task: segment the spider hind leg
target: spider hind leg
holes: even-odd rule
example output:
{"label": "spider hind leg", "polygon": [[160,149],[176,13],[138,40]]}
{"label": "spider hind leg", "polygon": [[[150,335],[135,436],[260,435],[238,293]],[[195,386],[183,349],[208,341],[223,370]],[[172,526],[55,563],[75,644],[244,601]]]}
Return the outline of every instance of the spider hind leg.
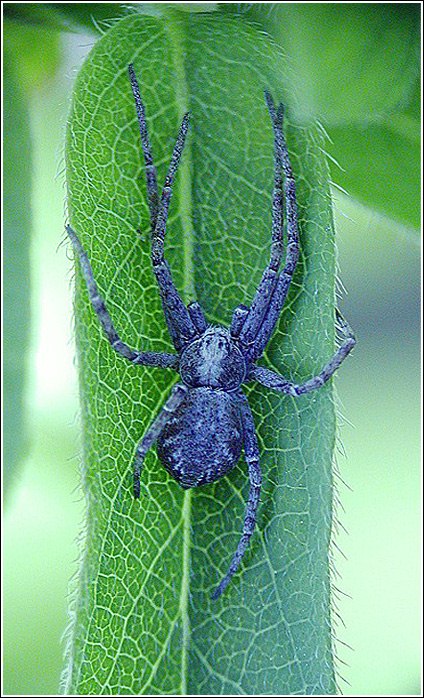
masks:
{"label": "spider hind leg", "polygon": [[187,389],[183,384],[178,384],[173,387],[171,394],[162,409],[152,423],[138,445],[136,451],[136,456],[134,464],[134,471],[133,475],[134,479],[134,496],[136,499],[140,497],[140,474],[144,459],[148,451],[158,438],[169,420],[177,410],[183,401],[187,393]]}
{"label": "spider hind leg", "polygon": [[212,600],[218,599],[226,589],[239,567],[245,552],[248,546],[256,525],[256,518],[260,495],[262,479],[259,461],[259,449],[253,417],[250,407],[246,398],[243,393],[239,393],[241,417],[243,429],[245,457],[248,465],[250,487],[248,501],[246,507],[242,534],[228,571],[212,595]]}

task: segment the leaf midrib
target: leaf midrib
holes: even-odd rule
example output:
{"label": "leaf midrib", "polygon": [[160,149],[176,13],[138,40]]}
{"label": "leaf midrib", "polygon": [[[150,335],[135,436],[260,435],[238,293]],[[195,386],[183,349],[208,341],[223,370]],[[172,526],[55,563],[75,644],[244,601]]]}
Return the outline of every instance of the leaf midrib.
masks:
{"label": "leaf midrib", "polygon": [[[178,199],[183,233],[182,240],[184,264],[183,269],[183,282],[182,295],[186,303],[195,297],[194,272],[194,237],[192,224],[193,218],[193,208],[191,178],[192,174],[192,147],[189,139],[185,146],[184,153],[179,169],[177,183],[179,194]],[[191,556],[191,510],[192,490],[185,490],[184,495],[182,514],[183,536],[183,552],[180,609],[182,629],[181,666],[181,694],[186,696],[188,685],[188,657],[190,641],[189,592]],[[168,8],[166,12],[166,29],[170,42],[176,76],[175,87],[176,101],[178,108],[179,116],[189,111],[189,91],[184,59],[184,49],[187,19],[182,15]]]}

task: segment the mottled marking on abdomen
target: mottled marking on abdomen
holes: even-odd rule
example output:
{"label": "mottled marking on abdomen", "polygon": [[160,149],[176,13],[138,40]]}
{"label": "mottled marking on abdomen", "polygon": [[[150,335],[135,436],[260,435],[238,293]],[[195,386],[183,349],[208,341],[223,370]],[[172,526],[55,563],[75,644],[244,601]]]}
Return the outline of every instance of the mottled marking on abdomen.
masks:
{"label": "mottled marking on abdomen", "polygon": [[180,407],[164,428],[157,442],[157,451],[160,459],[167,470],[183,488],[191,488],[211,483],[225,475],[237,462],[240,456],[242,444],[242,424],[236,395],[208,388],[202,387],[190,390]]}

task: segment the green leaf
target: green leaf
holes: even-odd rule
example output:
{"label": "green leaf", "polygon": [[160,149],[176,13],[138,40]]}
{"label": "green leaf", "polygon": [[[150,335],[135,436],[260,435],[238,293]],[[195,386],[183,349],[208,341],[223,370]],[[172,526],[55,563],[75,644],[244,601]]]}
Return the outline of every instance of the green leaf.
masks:
{"label": "green leaf", "polygon": [[16,22],[19,26],[36,27],[41,28],[45,30],[50,29],[60,30],[64,28],[64,25],[60,15],[50,3],[27,3],[23,4],[19,3],[4,3],[4,18],[9,22]]}
{"label": "green leaf", "polygon": [[56,31],[76,31],[82,27],[96,33],[99,31],[97,23],[116,19],[128,13],[128,5],[116,3],[84,3],[27,3],[23,4],[9,3],[4,3],[4,15],[7,20],[16,24],[21,28],[27,28]]}
{"label": "green leaf", "polygon": [[219,6],[223,13],[240,13],[245,20],[260,22],[286,52],[291,69],[287,76],[287,84],[299,98],[296,104],[296,118],[306,123],[319,119],[323,122],[332,143],[325,147],[342,168],[330,164],[332,179],[360,202],[406,226],[420,228],[420,189],[419,184],[421,143],[420,102],[420,7],[416,4],[382,4],[350,3],[339,5],[332,3],[260,3],[242,6],[228,3]]}
{"label": "green leaf", "polygon": [[54,29],[23,24],[13,21],[4,21],[4,41],[6,49],[9,53],[20,84],[29,94],[33,93],[48,81],[55,73],[60,61],[60,36]]}
{"label": "green leaf", "polygon": [[374,123],[338,127],[334,126],[328,129],[332,145],[326,145],[327,149],[338,162],[342,170],[332,161],[330,168],[334,181],[360,202],[402,224],[415,229],[419,234],[421,213],[420,170],[421,140],[420,120],[401,112],[381,119]]}
{"label": "green leaf", "polygon": [[31,225],[31,153],[28,109],[25,97],[18,83],[10,62],[10,56],[6,55],[4,78],[4,215],[3,223],[4,241],[4,347],[4,393],[5,397],[4,422],[4,483],[6,494],[23,454],[27,437],[24,403],[30,323],[30,307],[29,252]]}
{"label": "green leaf", "polygon": [[[264,484],[256,531],[241,568],[224,595],[214,603],[209,596],[227,570],[241,533],[249,485],[244,458],[229,476],[214,485],[184,492],[167,474],[152,448],[143,469],[141,500],[132,499],[132,468],[136,444],[160,409],[176,377],[172,372],[129,365],[110,348],[93,313],[77,264],[75,311],[84,444],[83,485],[88,505],[85,546],[72,615],[64,682],[67,693],[89,694],[334,693],[335,685],[332,659],[328,551],[332,517],[332,456],[335,434],[335,417],[331,386],[295,400],[254,385],[248,392],[260,440]],[[334,240],[326,164],[318,131],[295,124],[293,98],[283,81],[287,66],[278,49],[264,34],[236,19],[214,15],[167,12],[159,17],[132,16],[121,21],[96,44],[77,78],[68,128],[66,151],[70,220],[89,255],[98,284],[120,334],[131,346],[171,351],[150,262],[149,227],[141,149],[127,66],[132,61],[141,85],[159,177],[163,181],[181,117],[189,107],[193,123],[175,186],[166,240],[166,254],[178,286],[186,300],[199,299],[210,322],[229,323],[234,306],[250,301],[269,257],[273,176],[273,134],[262,91],[266,87],[287,105],[287,136],[297,178],[301,235],[301,258],[282,319],[267,352],[267,364],[298,382],[317,373],[334,351]]]}
{"label": "green leaf", "polygon": [[324,121],[326,126],[359,123],[391,113],[407,102],[419,72],[420,50],[420,10],[418,4],[379,4],[349,3],[341,5],[333,3],[262,3],[241,5],[226,3],[220,5],[221,11],[241,13],[245,20],[260,22],[287,53],[291,68],[288,78],[291,89],[299,95],[296,116],[300,121],[308,122],[318,118]]}

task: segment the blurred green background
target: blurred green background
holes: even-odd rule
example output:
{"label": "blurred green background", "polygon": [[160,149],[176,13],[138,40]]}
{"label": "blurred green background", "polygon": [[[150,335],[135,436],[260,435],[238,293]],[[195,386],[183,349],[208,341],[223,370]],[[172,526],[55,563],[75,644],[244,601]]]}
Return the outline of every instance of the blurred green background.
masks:
{"label": "blurred green background", "polygon": [[[419,24],[418,3],[404,4],[398,13],[384,3],[373,18],[388,27],[401,61],[403,47],[410,52],[408,63],[398,72],[391,66],[392,55],[380,56],[379,68],[392,84],[396,98],[385,113],[377,113],[361,122],[360,114],[338,119],[334,105],[350,96],[337,90],[337,80],[346,81],[362,41],[370,41],[371,27],[340,6],[338,17],[325,17],[326,46],[311,64],[301,46],[303,40],[314,48],[313,23],[323,19],[318,8],[315,20],[309,9],[287,17],[297,29],[302,20],[306,29],[299,38],[287,24],[291,44],[285,46],[295,65],[303,66],[302,84],[308,103],[306,111],[321,117],[335,145],[327,148],[347,172],[333,170],[333,180],[348,187],[349,196],[333,188],[340,273],[348,294],[342,293],[341,308],[358,335],[358,346],[336,380],[341,415],[338,466],[346,486],[338,480],[339,517],[348,534],[341,529],[334,555],[338,589],[337,608],[345,626],[339,621],[336,627],[341,689],[347,695],[420,695],[420,358],[420,243],[415,223],[419,218],[419,121],[418,58],[411,49],[411,30]],[[67,584],[76,571],[84,509],[79,484],[79,453],[78,401],[72,331],[72,273],[63,231],[65,207],[63,148],[66,118],[75,73],[96,38],[92,17],[117,17],[121,8],[99,4],[96,10],[86,2],[81,7],[47,4],[20,6],[6,3],[5,44],[6,57],[5,90],[10,83],[13,103],[22,109],[20,121],[9,119],[5,102],[6,141],[22,143],[22,151],[10,154],[15,166],[5,184],[19,185],[15,200],[5,197],[22,222],[22,230],[5,209],[5,224],[12,219],[13,240],[5,236],[5,301],[18,308],[17,320],[10,312],[7,321],[24,325],[22,344],[29,343],[25,363],[24,425],[10,406],[19,404],[17,377],[5,386],[5,425],[9,438],[4,465],[13,471],[5,483],[4,536],[4,690],[5,694],[56,694],[62,663],[62,635],[67,623]],[[327,94],[311,90],[311,74],[318,66],[322,80],[333,79]],[[331,35],[343,15],[351,33],[341,42],[342,50]],[[282,18],[267,12],[264,22],[277,40]],[[30,278],[30,322],[25,318],[29,303],[17,293]],[[30,231],[31,235],[28,272],[20,243]],[[25,173],[31,174],[31,206],[26,205]],[[25,103],[28,108],[29,133],[25,134]],[[5,371],[13,363],[5,349]],[[369,72],[361,76],[367,85],[373,79]],[[406,74],[410,84],[401,87]],[[387,52],[393,43],[381,46]]]}

